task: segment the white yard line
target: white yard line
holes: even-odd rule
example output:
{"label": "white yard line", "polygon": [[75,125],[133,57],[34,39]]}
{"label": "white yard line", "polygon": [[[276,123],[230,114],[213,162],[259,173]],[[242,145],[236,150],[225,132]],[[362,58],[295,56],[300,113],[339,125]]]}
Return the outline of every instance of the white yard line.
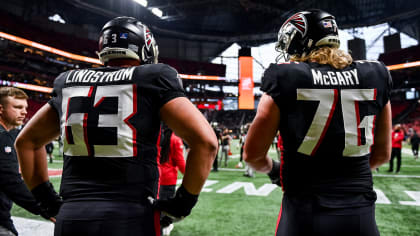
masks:
{"label": "white yard line", "polygon": [[242,172],[246,170],[243,168],[234,168],[236,169],[230,168],[218,168],[218,170],[229,171],[235,172],[235,171],[239,172],[243,171]]}
{"label": "white yard line", "polygon": [[53,160],[53,163],[63,163],[63,160]]}
{"label": "white yard line", "polygon": [[399,178],[420,178],[420,176],[414,175],[393,175],[377,174],[373,174],[374,177],[384,177]]}

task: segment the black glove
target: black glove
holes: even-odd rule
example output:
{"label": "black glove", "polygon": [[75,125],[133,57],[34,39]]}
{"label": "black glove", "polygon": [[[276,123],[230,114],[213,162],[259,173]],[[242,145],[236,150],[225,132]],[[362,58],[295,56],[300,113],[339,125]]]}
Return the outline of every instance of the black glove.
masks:
{"label": "black glove", "polygon": [[267,175],[268,175],[272,183],[277,185],[281,187],[280,174],[280,162],[272,160],[273,164],[273,166],[271,170]]}
{"label": "black glove", "polygon": [[180,221],[190,214],[192,209],[198,201],[198,195],[194,195],[190,193],[181,185],[178,189],[174,197],[166,200],[160,200],[152,201],[154,207],[162,212],[163,217],[161,217],[161,224],[164,228],[173,222]]}
{"label": "black glove", "polygon": [[41,210],[40,214],[43,218],[48,219],[52,218],[50,217],[55,217],[58,213],[59,209],[63,203],[63,201],[61,198],[54,189],[53,185],[48,181],[37,186],[31,191],[36,200],[40,205]]}

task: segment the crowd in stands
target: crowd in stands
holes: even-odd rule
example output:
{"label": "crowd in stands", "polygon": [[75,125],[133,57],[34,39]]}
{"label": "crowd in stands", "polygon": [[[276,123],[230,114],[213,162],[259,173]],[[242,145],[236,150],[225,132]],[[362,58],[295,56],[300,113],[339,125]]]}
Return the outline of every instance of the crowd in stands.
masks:
{"label": "crowd in stands", "polygon": [[206,112],[208,113],[207,118],[209,122],[216,123],[218,124],[220,128],[227,128],[232,131],[232,134],[236,135],[234,136],[238,136],[241,132],[241,126],[251,122],[255,116],[256,112],[253,110],[230,110],[226,111],[222,110],[218,111],[214,110],[216,111]]}
{"label": "crowd in stands", "polygon": [[[0,38],[0,80],[8,82],[17,82],[53,88],[53,81],[61,72],[73,69],[88,68],[93,66],[90,64],[66,58],[37,49],[26,46],[15,42]],[[74,53],[97,58],[93,53],[97,48],[97,43],[88,39],[80,39],[71,35],[63,35],[63,33],[48,31],[29,25],[21,19],[5,12],[5,14],[0,14],[0,31],[8,33],[60,49]],[[161,58],[160,62],[169,64],[177,69],[181,74],[195,74],[225,76],[225,65],[214,64],[210,63]],[[30,104],[28,119],[44,104],[50,99],[50,95],[45,93],[36,92],[27,90]],[[224,93],[217,93],[214,95],[223,98]],[[191,94],[194,96],[201,96],[198,94]],[[202,97],[206,95],[201,93]],[[0,84],[3,85],[11,85],[9,84]]]}
{"label": "crowd in stands", "polygon": [[165,58],[161,58],[158,60],[162,63],[163,63],[167,64],[175,68],[179,71],[179,73],[185,74],[200,75],[206,75],[219,76],[224,77],[225,75],[226,69],[226,65],[222,64],[218,64],[208,63],[189,61],[176,59]]}
{"label": "crowd in stands", "polygon": [[[0,31],[1,31],[31,40],[43,44],[73,53],[95,58],[97,57],[96,53],[98,45],[97,41],[75,36],[76,35],[83,35],[83,29],[79,29],[78,34],[66,34],[61,32],[51,31],[60,28],[68,28],[69,32],[73,30],[70,25],[60,25],[60,27],[55,27],[53,26],[60,23],[49,22],[46,18],[42,28],[24,21],[19,17],[14,16],[6,12],[0,12]],[[221,64],[216,64],[175,59],[165,58],[159,58],[160,62],[168,64],[177,69],[182,74],[214,75],[223,77],[225,76],[226,66]],[[49,28],[49,30],[45,30],[45,28]]]}
{"label": "crowd in stands", "polygon": [[[97,50],[97,45],[98,45],[96,41],[59,32],[51,32],[51,30],[47,30],[44,28],[49,28],[47,24],[59,24],[57,23],[49,22],[46,18],[44,22],[37,22],[44,25],[42,28],[38,27],[34,24],[31,24],[24,20],[20,17],[15,16],[9,13],[2,11],[0,15],[0,30],[6,33],[12,34],[27,39],[59,49],[68,51],[72,53],[81,54],[85,56],[96,57],[95,53]],[[78,35],[83,35],[80,28]],[[67,26],[60,25],[60,27],[69,27]]]}
{"label": "crowd in stands", "polygon": [[401,124],[403,130],[405,134],[406,139],[407,138],[411,137],[411,136],[413,133],[415,131],[420,134],[420,116],[419,118],[410,122],[405,123]]}

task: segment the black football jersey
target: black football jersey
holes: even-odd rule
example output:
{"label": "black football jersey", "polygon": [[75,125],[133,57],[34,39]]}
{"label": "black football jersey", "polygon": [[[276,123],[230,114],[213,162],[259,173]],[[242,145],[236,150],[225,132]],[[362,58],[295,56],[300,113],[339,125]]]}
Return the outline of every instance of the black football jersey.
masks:
{"label": "black football jersey", "polygon": [[58,76],[54,83],[53,97],[49,102],[57,111],[60,121],[61,136],[63,143],[64,164],[60,194],[66,201],[89,200],[109,200],[142,201],[148,196],[156,196],[159,176],[157,164],[158,152],[158,140],[160,129],[159,109],[171,99],[185,95],[181,82],[175,69],[165,64],[154,64],[134,67],[108,67],[67,71]]}
{"label": "black football jersey", "polygon": [[325,65],[314,63],[293,62],[281,64],[271,64],[264,74],[261,89],[273,98],[280,111],[280,132],[283,139],[284,151],[281,175],[285,193],[316,196],[320,204],[330,207],[340,207],[370,204],[377,198],[373,190],[372,177],[369,164],[370,150],[374,137],[376,116],[380,113],[389,100],[392,82],[389,72],[381,62],[373,61],[356,61],[349,66],[341,70]]}

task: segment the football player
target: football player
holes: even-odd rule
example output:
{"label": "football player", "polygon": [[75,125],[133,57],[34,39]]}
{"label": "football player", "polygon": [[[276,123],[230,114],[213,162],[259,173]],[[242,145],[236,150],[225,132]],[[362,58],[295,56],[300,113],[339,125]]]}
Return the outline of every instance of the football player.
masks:
{"label": "football player", "polygon": [[[148,27],[132,17],[118,17],[106,23],[100,32],[99,47],[99,58],[105,66],[99,68],[72,70],[60,74],[54,82],[53,97],[45,106],[41,108],[22,131],[16,142],[24,179],[30,189],[38,189],[40,201],[46,205],[54,203],[49,200],[53,188],[48,179],[46,157],[39,154],[44,145],[60,135],[64,143],[63,153],[64,161],[60,192],[64,202],[56,218],[55,236],[74,235],[160,235],[159,214],[161,210],[173,220],[178,220],[190,214],[191,210],[197,202],[200,191],[209,173],[216,154],[217,142],[214,132],[204,117],[186,97],[180,80],[176,70],[166,64],[157,64],[158,50],[155,40]],[[158,139],[162,120],[190,145],[183,182],[173,198],[163,201],[155,200],[151,206],[149,199],[154,200],[157,195],[159,177],[158,166]]]}
{"label": "football player", "polygon": [[[379,235],[375,219],[375,205],[376,195],[373,189],[371,170],[388,161],[391,149],[391,113],[389,100],[392,83],[388,70],[382,63],[375,61],[353,61],[350,55],[338,49],[340,41],[335,17],[321,10],[313,9],[299,12],[288,18],[279,30],[276,48],[280,53],[280,58],[286,59],[285,63],[271,64],[263,76],[261,89],[265,92],[260,101],[255,119],[249,130],[245,146],[244,157],[247,162],[258,171],[268,174],[272,181],[282,187],[284,192],[275,235]],[[267,152],[278,129],[283,137],[284,155],[281,163],[268,158]]]}

